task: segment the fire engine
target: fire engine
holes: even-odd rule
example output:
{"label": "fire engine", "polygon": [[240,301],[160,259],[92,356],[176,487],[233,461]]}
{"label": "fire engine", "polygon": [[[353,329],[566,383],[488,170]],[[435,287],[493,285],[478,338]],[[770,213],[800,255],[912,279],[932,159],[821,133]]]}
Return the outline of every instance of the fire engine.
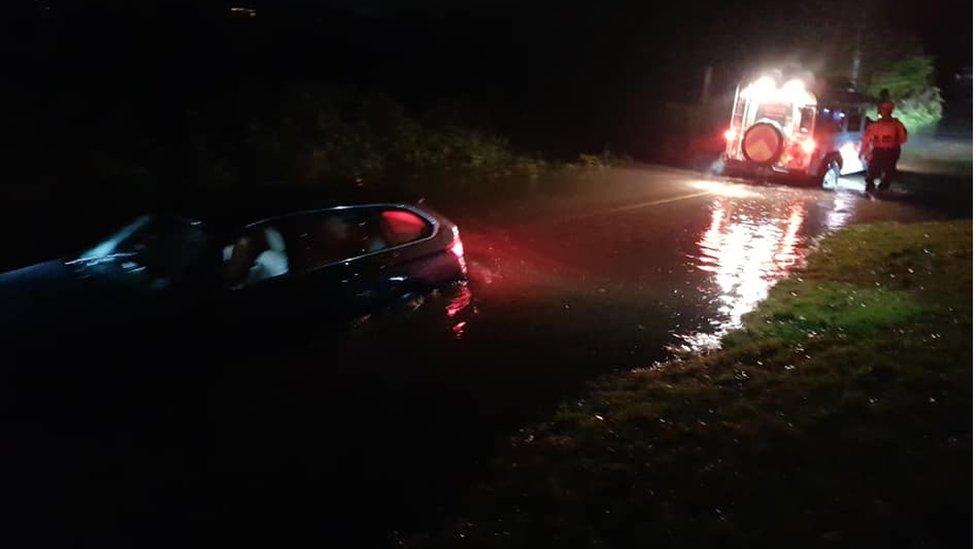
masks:
{"label": "fire engine", "polygon": [[748,177],[789,176],[811,180],[825,188],[836,188],[840,176],[862,171],[866,168],[859,156],[862,133],[866,125],[867,98],[851,91],[828,92],[816,96],[801,79],[791,79],[780,85],[772,76],[763,76],[743,87],[741,84],[736,91],[729,128],[725,132],[726,145],[721,164],[721,173]]}

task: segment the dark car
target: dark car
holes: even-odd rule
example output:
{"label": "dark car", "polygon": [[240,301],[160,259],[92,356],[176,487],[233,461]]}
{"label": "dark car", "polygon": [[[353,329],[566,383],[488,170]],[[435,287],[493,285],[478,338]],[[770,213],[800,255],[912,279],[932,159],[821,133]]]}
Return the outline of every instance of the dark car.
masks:
{"label": "dark car", "polygon": [[248,208],[223,208],[211,207],[142,215],[97,245],[72,258],[46,262],[0,275],[0,311],[5,338],[17,346],[71,345],[76,356],[90,355],[132,343],[142,350],[163,349],[195,337],[221,345],[247,345],[343,322],[364,315],[407,294],[425,292],[464,278],[466,270],[457,226],[421,206],[395,203],[336,204],[309,209],[290,209],[258,203]]}

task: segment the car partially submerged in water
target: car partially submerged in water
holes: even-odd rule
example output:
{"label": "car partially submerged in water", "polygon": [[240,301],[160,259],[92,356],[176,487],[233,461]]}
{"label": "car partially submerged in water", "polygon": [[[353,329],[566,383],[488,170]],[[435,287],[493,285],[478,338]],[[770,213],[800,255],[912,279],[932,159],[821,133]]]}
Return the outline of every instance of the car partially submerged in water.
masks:
{"label": "car partially submerged in water", "polygon": [[464,253],[457,226],[439,214],[413,203],[280,203],[260,197],[243,203],[229,199],[141,216],[89,250],[74,257],[49,261],[0,275],[0,322],[5,340],[18,346],[33,343],[42,346],[69,341],[101,348],[110,340],[112,348],[129,343],[139,346],[203,334],[203,339],[220,340],[217,334],[229,334],[243,342],[256,334],[263,339],[356,318],[408,294],[425,292],[466,278]]}
{"label": "car partially submerged in water", "polygon": [[865,167],[860,157],[861,140],[867,121],[866,116],[870,104],[866,97],[854,92],[825,90],[818,94],[809,90],[803,80],[791,79],[781,85],[772,77],[764,76],[743,87],[737,87],[729,126],[725,133],[726,146],[717,170],[723,174],[747,177],[785,177],[812,182],[828,189],[836,187],[840,176],[864,171]]}

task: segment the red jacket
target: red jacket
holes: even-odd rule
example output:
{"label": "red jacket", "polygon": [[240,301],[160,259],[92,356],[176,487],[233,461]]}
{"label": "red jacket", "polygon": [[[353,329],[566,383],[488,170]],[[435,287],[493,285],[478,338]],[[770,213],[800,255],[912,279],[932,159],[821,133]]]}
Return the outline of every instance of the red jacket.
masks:
{"label": "red jacket", "polygon": [[881,118],[868,126],[863,135],[862,150],[867,151],[874,149],[889,149],[896,148],[907,142],[908,138],[908,132],[904,125],[896,118]]}

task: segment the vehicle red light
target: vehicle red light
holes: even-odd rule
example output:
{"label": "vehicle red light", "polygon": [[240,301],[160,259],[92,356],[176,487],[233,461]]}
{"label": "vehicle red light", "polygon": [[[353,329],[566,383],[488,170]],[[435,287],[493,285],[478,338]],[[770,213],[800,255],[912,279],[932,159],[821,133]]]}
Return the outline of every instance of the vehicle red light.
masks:
{"label": "vehicle red light", "polygon": [[724,135],[726,141],[732,141],[736,137],[736,133],[732,128],[725,130]]}
{"label": "vehicle red light", "polygon": [[464,248],[462,243],[460,239],[456,238],[449,248],[448,248],[450,252],[454,254],[457,258],[462,259],[464,255]]}
{"label": "vehicle red light", "polygon": [[808,154],[812,153],[816,148],[816,141],[812,138],[808,138],[804,140],[801,146],[803,151]]}

